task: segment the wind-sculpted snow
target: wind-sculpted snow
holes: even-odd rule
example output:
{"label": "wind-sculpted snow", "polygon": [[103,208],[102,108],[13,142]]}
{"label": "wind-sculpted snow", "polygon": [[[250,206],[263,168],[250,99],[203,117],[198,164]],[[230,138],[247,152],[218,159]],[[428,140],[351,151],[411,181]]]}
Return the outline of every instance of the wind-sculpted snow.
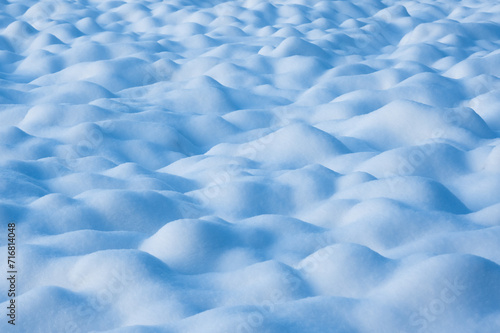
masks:
{"label": "wind-sculpted snow", "polygon": [[[131,1],[0,0],[0,215],[3,235],[12,220],[17,225],[17,326],[10,325],[6,316],[8,280],[0,278],[1,332],[96,332],[239,333],[262,332],[500,332],[500,7],[495,1],[365,0],[343,1],[290,0],[213,0]],[[7,237],[1,236],[2,256],[7,254]]]}

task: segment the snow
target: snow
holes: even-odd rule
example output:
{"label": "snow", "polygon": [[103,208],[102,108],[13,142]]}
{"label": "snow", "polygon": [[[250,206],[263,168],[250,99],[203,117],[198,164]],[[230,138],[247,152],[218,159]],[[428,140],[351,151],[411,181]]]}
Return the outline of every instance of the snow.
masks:
{"label": "snow", "polygon": [[[2,314],[1,332],[191,332],[195,333],[304,332],[500,332],[500,51],[500,6],[491,0],[365,0],[343,1],[299,0],[171,0],[80,0],[0,1],[0,199],[2,272],[7,275],[7,223],[16,222],[16,327]],[[0,278],[0,307],[7,313],[9,280]]]}

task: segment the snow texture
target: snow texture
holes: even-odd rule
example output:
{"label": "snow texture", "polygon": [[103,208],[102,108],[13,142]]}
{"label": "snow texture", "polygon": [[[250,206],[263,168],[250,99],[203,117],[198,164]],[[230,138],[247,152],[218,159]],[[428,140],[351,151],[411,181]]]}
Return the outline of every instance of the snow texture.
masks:
{"label": "snow texture", "polygon": [[0,279],[1,332],[79,333],[94,332],[125,333],[271,333],[334,332],[339,333],[500,332],[500,5],[495,0],[340,0],[140,0],[0,0],[0,201],[2,276],[6,274],[7,222],[17,222],[17,326],[7,324],[8,280]]}

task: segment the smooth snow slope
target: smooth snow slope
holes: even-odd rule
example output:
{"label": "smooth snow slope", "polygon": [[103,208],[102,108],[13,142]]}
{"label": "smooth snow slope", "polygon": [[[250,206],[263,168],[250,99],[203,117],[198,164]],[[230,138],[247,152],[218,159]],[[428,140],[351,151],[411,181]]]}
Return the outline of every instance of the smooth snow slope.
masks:
{"label": "smooth snow slope", "polygon": [[[16,328],[6,322],[8,280],[0,279],[1,332],[166,332],[170,333],[323,332],[500,332],[500,7],[495,0],[435,1],[358,0],[348,1],[282,0],[208,0],[130,1],[0,0],[0,211],[4,236],[9,221],[17,221],[18,253],[18,315]],[[2,272],[6,272],[6,236],[1,237]]]}

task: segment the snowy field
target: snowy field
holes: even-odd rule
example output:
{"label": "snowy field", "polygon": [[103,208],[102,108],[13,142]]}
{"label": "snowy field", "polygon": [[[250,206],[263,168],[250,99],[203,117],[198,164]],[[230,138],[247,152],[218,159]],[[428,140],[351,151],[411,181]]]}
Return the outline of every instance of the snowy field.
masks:
{"label": "snowy field", "polygon": [[[345,0],[341,1],[315,0],[124,0],[0,0],[0,180],[1,332],[52,333],[112,332],[117,333],[380,333],[500,333],[500,4],[493,0]],[[14,223],[15,245],[8,245],[9,223]],[[7,267],[9,251],[15,247],[15,265]]]}

